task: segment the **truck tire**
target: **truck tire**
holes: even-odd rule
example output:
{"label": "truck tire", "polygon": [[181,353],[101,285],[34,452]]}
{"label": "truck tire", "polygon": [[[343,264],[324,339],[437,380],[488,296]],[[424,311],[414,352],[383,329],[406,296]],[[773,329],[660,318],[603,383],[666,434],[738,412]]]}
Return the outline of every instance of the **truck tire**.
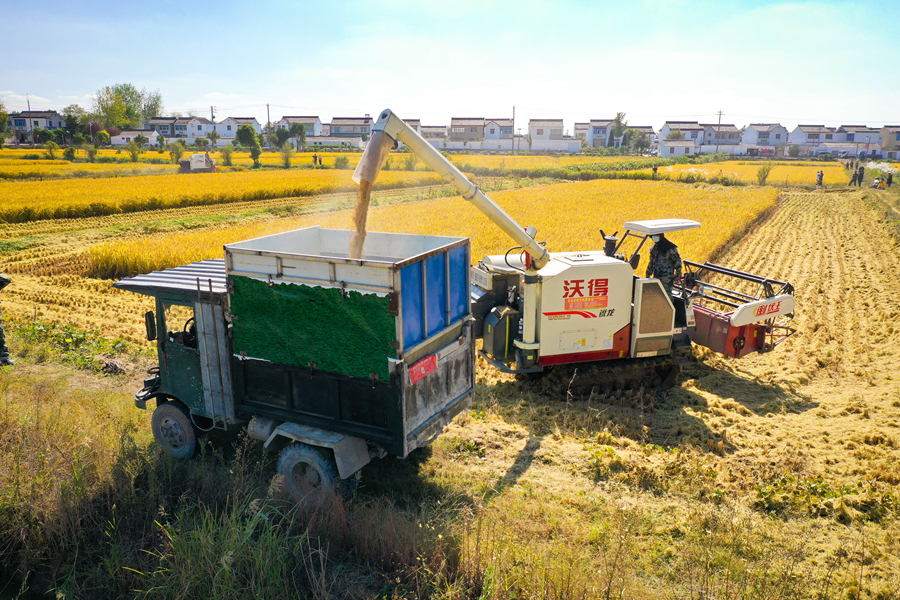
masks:
{"label": "truck tire", "polygon": [[188,409],[179,402],[170,401],[161,404],[155,409],[152,416],[151,425],[154,437],[159,445],[165,449],[174,459],[186,459],[193,456],[197,448],[197,433],[189,415]]}
{"label": "truck tire", "polygon": [[282,477],[287,494],[296,502],[321,501],[328,493],[335,493],[346,499],[355,491],[357,480],[356,474],[347,479],[340,479],[335,462],[328,452],[301,442],[294,442],[287,446],[280,454],[277,465],[277,472]]}

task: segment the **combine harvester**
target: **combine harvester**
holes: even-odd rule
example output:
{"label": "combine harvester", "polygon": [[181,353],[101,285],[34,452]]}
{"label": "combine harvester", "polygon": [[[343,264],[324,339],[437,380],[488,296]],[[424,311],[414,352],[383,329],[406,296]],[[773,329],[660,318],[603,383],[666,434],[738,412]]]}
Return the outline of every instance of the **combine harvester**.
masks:
{"label": "combine harvester", "polygon": [[[640,249],[651,234],[699,227],[699,223],[672,219],[626,223],[623,239],[605,235],[604,250],[549,253],[535,238],[535,227],[522,228],[403,120],[386,110],[381,114],[353,178],[370,190],[390,149],[400,141],[449,182],[519,245],[503,256],[486,256],[473,267],[468,238],[368,233],[361,258],[348,257],[353,232],[312,227],[226,245],[224,257],[124,279],[116,287],[156,297],[156,309],[144,315],[148,341],[156,339],[159,361],[135,399],[139,409],[155,403],[152,425],[156,441],[177,458],[191,457],[202,432],[243,426],[269,450],[281,451],[277,466],[289,493],[298,500],[330,488],[347,495],[355,487],[359,470],[374,458],[391,454],[401,458],[431,442],[455,415],[471,403],[475,387],[476,338],[484,338],[480,355],[500,371],[542,380],[552,390],[557,379],[566,393],[596,394],[620,403],[645,402],[647,394],[673,380],[678,358],[690,355],[693,342],[734,357],[770,350],[794,331],[785,325],[795,307],[791,285],[714,265],[685,262],[686,275],[669,295],[658,280],[635,277]],[[622,251],[627,240],[639,245],[628,257]],[[743,283],[738,290],[723,286],[728,278]]]}

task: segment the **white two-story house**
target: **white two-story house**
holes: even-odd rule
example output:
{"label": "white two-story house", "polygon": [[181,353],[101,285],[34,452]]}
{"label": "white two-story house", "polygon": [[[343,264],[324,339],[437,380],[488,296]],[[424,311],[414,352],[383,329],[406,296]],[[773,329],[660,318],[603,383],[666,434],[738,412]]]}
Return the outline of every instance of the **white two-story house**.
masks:
{"label": "white two-story house", "polygon": [[10,113],[8,116],[8,126],[11,130],[14,137],[21,143],[30,143],[34,141],[33,136],[34,129],[65,129],[65,123],[64,118],[55,111],[49,110],[47,111],[24,111],[17,113]]}
{"label": "white two-story house", "polygon": [[787,143],[788,135],[788,130],[778,123],[758,123],[748,125],[744,130],[741,140],[741,143],[748,146],[755,146],[767,148],[775,148],[783,144]]}
{"label": "white two-story house", "polygon": [[219,143],[226,142],[234,141],[238,128],[242,125],[246,124],[251,126],[257,134],[262,133],[262,127],[255,117],[229,117],[215,124],[215,129],[221,138]]}

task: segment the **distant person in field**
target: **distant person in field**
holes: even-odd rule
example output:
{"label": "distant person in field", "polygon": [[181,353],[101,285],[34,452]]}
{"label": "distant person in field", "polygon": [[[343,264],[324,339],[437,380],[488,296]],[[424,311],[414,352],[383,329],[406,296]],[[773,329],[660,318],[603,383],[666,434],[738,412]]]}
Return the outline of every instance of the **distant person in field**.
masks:
{"label": "distant person in field", "polygon": [[[0,316],[0,366],[11,366],[15,363],[9,358],[9,350],[6,343],[5,334],[2,321],[2,316]],[[0,290],[1,290],[11,283],[11,279],[7,275],[0,273]]]}
{"label": "distant person in field", "polygon": [[823,183],[824,174],[821,170],[816,173],[816,185],[820,187],[824,184]]}
{"label": "distant person in field", "polygon": [[886,180],[887,189],[892,187],[893,177],[892,173],[888,173]]}
{"label": "distant person in field", "polygon": [[854,186],[857,182],[858,178],[858,174],[857,171],[852,171],[852,176],[850,181],[849,186]]}
{"label": "distant person in field", "polygon": [[312,161],[314,165],[320,164],[318,162],[318,156],[315,152],[312,157]]}
{"label": "distant person in field", "polygon": [[861,165],[858,169],[858,179],[857,186],[860,187],[863,181],[864,176],[865,172],[865,168]]}
{"label": "distant person in field", "polygon": [[645,277],[654,277],[659,279],[667,292],[671,293],[674,281],[682,276],[682,261],[676,245],[666,238],[664,233],[650,236],[654,244],[651,249]]}

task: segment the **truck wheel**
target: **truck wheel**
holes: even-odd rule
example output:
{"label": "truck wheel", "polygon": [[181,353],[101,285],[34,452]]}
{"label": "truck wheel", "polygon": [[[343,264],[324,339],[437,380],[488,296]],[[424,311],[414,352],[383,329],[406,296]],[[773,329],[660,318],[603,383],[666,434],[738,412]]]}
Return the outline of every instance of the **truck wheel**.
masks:
{"label": "truck wheel", "polygon": [[179,459],[186,459],[193,456],[197,447],[197,435],[186,408],[175,402],[165,402],[157,407],[153,412],[151,424],[153,433],[156,440],[172,457]]}
{"label": "truck wheel", "polygon": [[279,456],[277,467],[278,474],[282,476],[287,493],[296,502],[321,500],[327,493],[334,492],[347,499],[356,487],[357,478],[353,476],[345,480],[340,479],[333,459],[324,451],[304,443],[296,442],[286,447]]}

